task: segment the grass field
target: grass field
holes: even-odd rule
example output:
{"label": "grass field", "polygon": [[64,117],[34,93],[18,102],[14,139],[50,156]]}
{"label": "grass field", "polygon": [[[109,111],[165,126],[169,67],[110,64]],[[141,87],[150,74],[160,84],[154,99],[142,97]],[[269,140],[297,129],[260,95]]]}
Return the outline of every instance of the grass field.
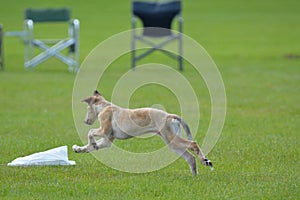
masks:
{"label": "grass field", "polygon": [[[231,0],[225,1],[211,1],[184,1],[184,33],[196,40],[209,52],[219,68],[226,88],[227,98],[227,113],[225,125],[218,143],[208,156],[215,163],[215,170],[211,171],[198,163],[198,176],[192,177],[185,162],[181,158],[162,170],[141,174],[134,174],[117,171],[106,166],[89,154],[76,154],[71,151],[71,145],[82,143],[76,131],[72,111],[72,93],[75,74],[69,73],[65,65],[53,59],[42,64],[33,71],[25,71],[23,67],[23,46],[18,38],[6,37],[4,43],[6,71],[0,71],[0,143],[2,151],[0,158],[0,199],[200,199],[299,199],[300,193],[299,157],[300,153],[300,103],[299,89],[300,85],[300,2],[296,0],[252,1]],[[0,21],[4,26],[5,31],[22,30],[23,11],[26,7],[67,6],[71,8],[74,16],[81,20],[80,44],[81,60],[98,44],[114,34],[130,29],[130,1],[58,1],[12,1],[2,0],[0,11]],[[17,157],[56,147],[67,144],[69,148],[69,160],[76,160],[76,166],[68,167],[7,167],[6,164]],[[141,88],[131,97],[130,107],[150,106],[158,103],[163,105],[170,112],[178,113],[176,98],[164,88],[150,85]],[[192,84],[201,103],[201,115],[200,126],[196,139],[201,144],[210,119],[210,97],[200,76],[195,76],[194,70],[187,64],[183,74]],[[111,95],[112,86],[130,67],[130,55],[125,55],[113,63],[106,73],[99,89],[109,99]],[[136,139],[127,142],[117,141],[119,145],[137,151],[142,150]],[[174,62],[159,54],[154,54],[144,62],[157,60],[174,66]],[[159,147],[163,143],[159,140],[154,138],[149,141]],[[41,33],[50,35],[49,30]],[[56,30],[60,35],[62,30]]]}

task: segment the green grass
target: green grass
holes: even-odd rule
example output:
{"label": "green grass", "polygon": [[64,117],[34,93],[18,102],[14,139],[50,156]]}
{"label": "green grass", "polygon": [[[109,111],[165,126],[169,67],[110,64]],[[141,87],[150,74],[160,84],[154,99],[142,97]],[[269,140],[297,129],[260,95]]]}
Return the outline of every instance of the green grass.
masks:
{"label": "green grass", "polygon": [[[33,71],[25,71],[23,67],[23,45],[17,38],[5,38],[4,44],[6,69],[0,73],[0,144],[2,151],[0,158],[0,199],[199,199],[298,199],[300,195],[299,165],[300,98],[299,92],[300,78],[300,59],[285,57],[289,54],[300,55],[300,25],[300,2],[295,0],[279,1],[252,1],[248,2],[236,0],[223,1],[219,0],[212,2],[184,1],[183,16],[185,20],[184,33],[196,40],[206,48],[218,66],[225,84],[227,95],[227,113],[225,125],[218,143],[208,156],[215,163],[215,170],[211,171],[198,163],[199,176],[191,177],[187,164],[181,158],[162,170],[144,174],[132,174],[117,171],[106,166],[89,154],[74,154],[70,147],[81,142],[74,125],[72,110],[72,92],[75,75],[68,72],[66,66],[53,59],[42,64]],[[0,8],[0,21],[4,26],[5,31],[21,30],[22,26],[24,7],[68,6],[72,9],[73,15],[81,20],[80,44],[81,60],[100,42],[115,34],[130,28],[130,1],[55,1],[44,2],[35,0],[15,2],[5,0]],[[7,167],[6,164],[17,157],[56,147],[62,145],[69,145],[69,160],[76,160],[76,166],[68,167]],[[150,106],[159,103],[163,104],[168,111],[178,113],[178,102],[172,93],[161,87],[151,85],[140,88],[131,98],[130,107]],[[183,74],[191,82],[201,104],[201,114],[200,127],[196,139],[201,144],[210,119],[210,102],[209,95],[202,80],[188,64]],[[113,85],[130,67],[130,57],[126,54],[111,65],[99,87],[104,95],[110,98]],[[117,145],[139,152],[143,150],[135,138],[126,142],[118,140]],[[176,64],[160,54],[155,54],[146,61],[158,60],[164,63]],[[147,139],[151,145],[163,145],[159,139]]]}

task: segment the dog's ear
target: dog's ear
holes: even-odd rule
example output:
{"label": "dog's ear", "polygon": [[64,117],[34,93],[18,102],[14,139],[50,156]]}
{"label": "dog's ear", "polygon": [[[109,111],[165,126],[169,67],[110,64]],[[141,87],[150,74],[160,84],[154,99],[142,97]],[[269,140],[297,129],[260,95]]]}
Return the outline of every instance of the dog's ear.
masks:
{"label": "dog's ear", "polygon": [[96,89],[94,92],[94,96],[102,96],[101,93],[99,93]]}
{"label": "dog's ear", "polygon": [[88,104],[92,103],[92,102],[94,99],[94,97],[88,97],[84,99],[80,102],[86,102]]}

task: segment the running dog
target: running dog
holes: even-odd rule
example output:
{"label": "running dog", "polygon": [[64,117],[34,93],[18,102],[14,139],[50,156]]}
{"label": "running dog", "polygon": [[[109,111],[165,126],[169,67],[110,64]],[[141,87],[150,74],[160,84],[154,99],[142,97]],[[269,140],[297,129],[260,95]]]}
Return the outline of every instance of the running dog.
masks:
{"label": "running dog", "polygon": [[[188,150],[194,152],[198,157],[203,165],[213,168],[212,162],[205,157],[198,145],[196,141],[192,141],[192,137],[188,125],[178,116],[174,114],[170,114],[164,111],[152,108],[146,108],[132,109],[122,108],[111,103],[105,100],[105,98],[96,90],[93,95],[86,98],[81,101],[88,104],[86,117],[85,118],[85,123],[91,125],[98,119],[101,126],[99,129],[91,129],[88,134],[88,144],[81,147],[74,144],[72,148],[76,153],[89,152],[100,149],[110,147],[115,139],[127,139],[149,133],[154,133],[160,136],[171,150],[179,155],[189,164],[192,175],[197,175],[196,158]],[[189,140],[180,137],[180,126],[181,124]],[[100,139],[96,141],[95,137],[99,137]]]}

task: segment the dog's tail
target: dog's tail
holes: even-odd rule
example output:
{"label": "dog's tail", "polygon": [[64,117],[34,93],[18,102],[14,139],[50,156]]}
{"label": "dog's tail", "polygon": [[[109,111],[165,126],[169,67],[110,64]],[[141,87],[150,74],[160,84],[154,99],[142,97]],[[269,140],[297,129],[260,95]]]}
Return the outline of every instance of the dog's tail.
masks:
{"label": "dog's tail", "polygon": [[169,117],[174,119],[178,121],[179,121],[179,122],[182,126],[187,136],[188,140],[193,140],[190,130],[189,126],[187,124],[183,119],[176,115],[170,115]]}

